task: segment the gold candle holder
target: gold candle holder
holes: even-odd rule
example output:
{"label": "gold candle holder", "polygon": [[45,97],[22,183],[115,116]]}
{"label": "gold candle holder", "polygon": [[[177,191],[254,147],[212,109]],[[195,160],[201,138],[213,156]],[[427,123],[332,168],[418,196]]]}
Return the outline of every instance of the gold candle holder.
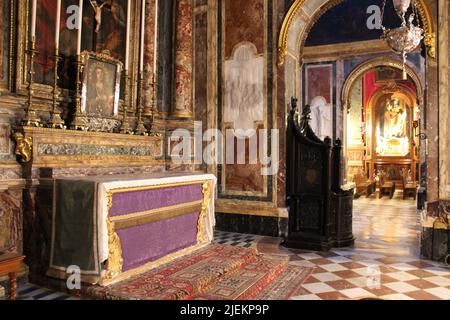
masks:
{"label": "gold candle holder", "polygon": [[158,114],[157,103],[157,83],[154,74],[151,85],[152,87],[152,95],[150,111],[151,115],[150,116],[150,136],[162,136],[160,135],[162,134],[153,132],[153,126],[154,116]]}
{"label": "gold candle holder", "polygon": [[155,94],[154,87],[155,89],[155,79],[153,75],[153,78],[145,82],[145,88],[149,90],[148,92],[150,93],[151,97],[147,97],[147,94],[146,97],[151,101],[146,101],[146,103],[144,107],[143,116],[146,117],[150,117],[153,115],[153,111]]}
{"label": "gold candle holder", "polygon": [[141,135],[148,136],[148,132],[144,124],[143,117],[144,106],[143,104],[144,100],[143,95],[143,81],[144,81],[143,77],[143,73],[142,70],[139,74],[138,87],[138,113],[137,126],[135,132],[136,135]]}
{"label": "gold candle holder", "polygon": [[75,106],[75,114],[71,125],[71,129],[74,130],[81,130],[85,131],[87,130],[86,123],[86,119],[84,115],[83,115],[81,103],[81,75],[83,71],[83,65],[80,53],[77,57],[76,66],[77,64],[77,76],[76,83]]}
{"label": "gold candle holder", "polygon": [[129,71],[125,69],[124,73],[125,87],[124,97],[123,108],[123,119],[122,124],[120,129],[120,133],[125,134],[134,134],[133,130],[130,125],[128,118],[128,113],[127,115],[129,104],[130,106],[130,80]]}
{"label": "gold candle holder", "polygon": [[58,82],[59,78],[58,73],[58,65],[61,58],[59,54],[59,50],[57,47],[55,50],[55,57],[54,55],[55,62],[54,75],[53,98],[53,102],[50,120],[49,121],[47,125],[51,128],[62,129],[66,129],[65,123],[64,122],[61,117],[61,113],[58,109],[59,99],[59,91]]}
{"label": "gold candle holder", "polygon": [[33,126],[38,127],[42,126],[41,119],[36,115],[36,110],[34,110],[33,99],[34,92],[33,88],[35,71],[34,73],[34,59],[36,54],[38,54],[35,48],[36,43],[34,37],[30,42],[30,47],[27,52],[29,56],[29,71],[28,94],[28,98],[26,106],[26,113],[25,117],[21,122],[23,126]]}

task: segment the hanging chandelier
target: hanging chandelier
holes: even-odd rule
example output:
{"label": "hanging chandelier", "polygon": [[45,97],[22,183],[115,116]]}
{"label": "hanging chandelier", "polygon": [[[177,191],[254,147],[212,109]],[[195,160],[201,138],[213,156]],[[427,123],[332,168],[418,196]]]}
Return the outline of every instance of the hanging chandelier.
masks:
{"label": "hanging chandelier", "polygon": [[[403,79],[407,81],[406,63],[408,54],[414,51],[420,44],[423,38],[424,30],[420,27],[420,23],[415,2],[415,0],[392,0],[393,2],[394,8],[397,14],[402,21],[402,23],[400,27],[393,29],[389,29],[382,25],[383,34],[381,38],[386,40],[391,49],[398,54],[402,56],[403,62]],[[387,0],[383,0],[382,14],[381,17],[383,23],[386,4]],[[409,10],[411,12],[407,18],[406,16]]]}

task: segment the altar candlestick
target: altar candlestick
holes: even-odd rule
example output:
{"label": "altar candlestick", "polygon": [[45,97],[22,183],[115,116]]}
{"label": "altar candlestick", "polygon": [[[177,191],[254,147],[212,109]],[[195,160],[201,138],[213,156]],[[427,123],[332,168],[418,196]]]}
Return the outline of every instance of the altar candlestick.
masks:
{"label": "altar candlestick", "polygon": [[141,27],[141,35],[140,54],[140,67],[139,69],[142,74],[144,67],[144,55],[145,35],[145,8],[146,6],[145,1],[147,0],[142,0],[142,4]]}
{"label": "altar candlestick", "polygon": [[157,69],[157,62],[158,42],[158,4],[159,0],[155,0],[155,14],[154,21],[155,28],[154,26],[155,31],[154,40],[154,64],[153,68],[154,76],[154,80],[156,79]]}
{"label": "altar candlestick", "polygon": [[129,0],[127,2],[127,17],[126,24],[127,22],[126,29],[126,37],[125,60],[125,70],[128,70],[129,68],[129,53],[130,33],[130,29],[131,9],[131,1]]}
{"label": "altar candlestick", "polygon": [[61,0],[57,0],[57,6],[56,17],[55,36],[55,47],[56,51],[59,51],[59,45],[60,29],[61,11]]}
{"label": "altar candlestick", "polygon": [[36,22],[37,4],[37,0],[33,0],[32,2],[31,19],[31,40],[34,41],[35,41],[36,35]]}
{"label": "altar candlestick", "polygon": [[78,24],[77,28],[78,30],[77,49],[77,55],[80,55],[81,53],[81,48],[82,34],[82,30],[83,12],[83,0],[80,0],[79,3],[79,11]]}

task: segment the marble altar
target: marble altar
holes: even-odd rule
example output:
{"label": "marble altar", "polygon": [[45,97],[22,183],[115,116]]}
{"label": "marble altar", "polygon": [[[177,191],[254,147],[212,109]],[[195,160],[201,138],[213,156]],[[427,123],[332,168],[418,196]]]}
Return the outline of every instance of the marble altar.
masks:
{"label": "marble altar", "polygon": [[214,194],[216,179],[214,175],[204,174],[159,174],[159,175],[91,177],[59,179],[55,179],[50,266],[47,275],[65,280],[69,275],[67,271],[69,267],[76,266],[80,268],[82,282],[93,284],[107,285],[145,271],[203,247],[212,241],[215,222],[214,213]]}

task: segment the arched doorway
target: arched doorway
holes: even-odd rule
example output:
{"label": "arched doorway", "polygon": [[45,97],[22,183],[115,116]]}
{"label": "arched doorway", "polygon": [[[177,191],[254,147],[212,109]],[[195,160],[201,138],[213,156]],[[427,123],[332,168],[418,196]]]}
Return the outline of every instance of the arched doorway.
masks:
{"label": "arched doorway", "polygon": [[[424,83],[413,68],[406,66],[407,80],[403,80],[400,76],[403,66],[400,61],[383,57],[366,61],[354,68],[345,81],[342,91],[343,111],[344,115],[343,120],[343,135],[344,153],[346,157],[346,181],[354,182],[354,175],[362,172],[366,178],[373,177],[376,172],[375,164],[372,157],[378,147],[376,139],[371,139],[372,134],[381,129],[376,121],[377,111],[375,107],[381,103],[377,99],[390,97],[395,98],[400,97],[411,110],[407,110],[408,114],[407,130],[408,134],[408,160],[401,158],[402,152],[388,155],[403,163],[410,164],[409,170],[416,181],[420,181],[421,172],[420,163],[424,163],[426,160],[424,135],[420,134],[425,126],[424,91]],[[382,162],[383,154],[377,159]],[[391,78],[385,79],[380,78],[384,76]],[[422,176],[426,176],[426,172],[422,172]],[[394,78],[397,72],[397,79]]]}
{"label": "arched doorway", "polygon": [[[284,80],[285,101],[289,101],[290,97],[300,95],[300,83],[295,79],[299,78],[298,70],[300,70],[303,63],[303,58],[302,56],[308,34],[316,23],[327,11],[345,1],[346,0],[320,0],[316,1],[310,0],[295,0],[291,6],[283,21],[279,35],[278,44],[278,65]],[[424,0],[417,0],[417,8],[425,31],[424,42],[428,56],[434,59],[436,56],[436,37],[432,15],[430,9]]]}
{"label": "arched doorway", "polygon": [[[314,33],[314,27],[327,12],[340,4],[352,1],[318,1],[298,0],[292,5],[284,21],[280,34],[278,53],[279,71],[284,78],[284,97],[287,102],[293,95],[299,99],[300,105],[311,104],[318,97],[324,102],[317,105],[330,105],[334,107],[332,118],[334,127],[330,129],[330,137],[342,139],[347,144],[349,100],[353,84],[366,74],[382,68],[402,70],[402,63],[398,56],[387,51],[380,50],[372,52],[366,48],[359,48],[355,56],[364,51],[365,56],[352,59],[348,63],[320,57],[320,53],[330,48],[324,44],[317,50],[314,56],[317,60],[304,58],[313,56],[305,45],[310,35]],[[409,126],[406,130],[408,137],[408,156],[415,158],[402,162],[403,168],[398,162],[397,173],[404,169],[419,180],[420,172],[424,172],[422,165],[426,162],[425,145],[416,136],[424,126],[423,115],[426,103],[424,95],[424,89],[428,80],[428,75],[425,71],[426,60],[435,57],[433,22],[428,8],[424,1],[417,1],[418,7],[421,19],[426,33],[422,52],[417,52],[418,61],[410,62],[407,67],[408,80],[414,88],[413,92],[399,86],[392,87],[393,83],[386,83],[377,89],[381,91],[391,90],[390,95],[393,103],[400,95],[404,99],[403,105],[408,107]],[[361,159],[363,175],[367,178],[372,178],[375,172],[389,169],[392,164],[380,162],[383,154],[375,160],[374,156],[365,154],[368,150],[375,153],[378,146],[372,139],[364,149]],[[370,121],[364,123],[364,127],[376,131],[375,119],[371,116],[380,115],[380,101],[387,102],[388,95],[377,94],[377,98],[368,95],[364,109],[370,112]],[[312,90],[308,90],[308,77],[313,77],[320,74],[329,76],[325,79],[334,85],[331,90]],[[399,224],[402,219],[415,219],[414,201],[410,200],[408,207],[413,209],[413,216],[406,215],[399,218]],[[393,183],[398,189],[402,189],[402,179],[398,176]],[[415,241],[420,235],[417,223],[413,227]],[[333,45],[348,50],[349,46],[334,41]],[[315,88],[323,86],[323,81],[318,81],[309,86]],[[386,234],[404,232],[390,229]],[[382,233],[379,238],[390,239]],[[351,56],[352,51],[342,51]],[[389,219],[384,219],[383,223],[389,223]],[[414,245],[418,252],[418,241]],[[406,154],[398,153],[405,159]],[[397,242],[400,247],[400,237]],[[335,84],[340,81],[340,85]]]}

